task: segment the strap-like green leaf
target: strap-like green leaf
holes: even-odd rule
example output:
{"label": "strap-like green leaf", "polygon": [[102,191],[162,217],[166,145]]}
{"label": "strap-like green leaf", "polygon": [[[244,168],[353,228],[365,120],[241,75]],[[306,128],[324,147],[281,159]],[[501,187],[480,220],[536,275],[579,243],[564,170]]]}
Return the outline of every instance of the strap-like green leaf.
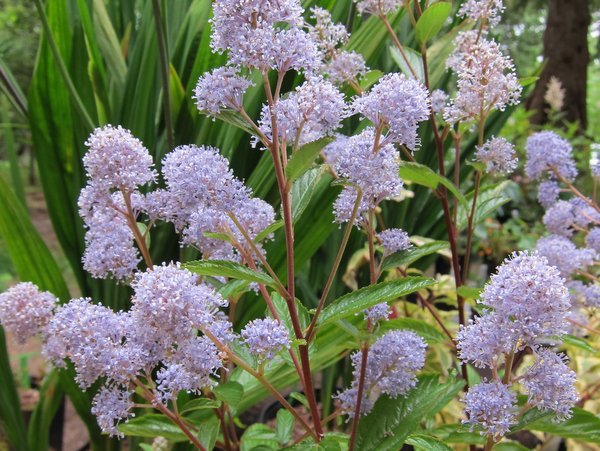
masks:
{"label": "strap-like green leaf", "polygon": [[358,313],[379,303],[388,302],[434,284],[437,282],[432,279],[421,277],[410,277],[388,282],[384,282],[362,288],[358,290],[345,295],[337,299],[324,309],[318,319],[318,325],[322,326],[329,323]]}

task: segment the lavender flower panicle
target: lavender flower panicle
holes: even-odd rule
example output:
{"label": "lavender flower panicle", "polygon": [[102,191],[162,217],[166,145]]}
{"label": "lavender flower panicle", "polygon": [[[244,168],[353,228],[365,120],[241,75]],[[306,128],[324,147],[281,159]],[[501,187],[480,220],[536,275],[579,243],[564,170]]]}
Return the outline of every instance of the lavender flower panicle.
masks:
{"label": "lavender flower panicle", "polygon": [[114,188],[130,192],[134,191],[140,186],[155,181],[157,173],[152,167],[153,163],[152,158],[148,151],[139,140],[132,135],[130,131],[118,126],[107,125],[101,128],[96,128],[84,144],[89,148],[83,159],[83,163],[89,177],[96,184],[108,189]]}
{"label": "lavender flower panicle", "polygon": [[536,359],[534,364],[529,368],[523,376],[523,384],[529,397],[528,402],[532,405],[537,407],[543,411],[555,411],[557,421],[563,421],[571,417],[573,408],[580,398],[575,387],[576,373],[567,366],[568,360],[564,354],[558,354],[549,349],[536,348],[534,354]]}
{"label": "lavender flower panicle", "polygon": [[543,131],[532,134],[528,139],[526,144],[527,162],[525,168],[526,175],[531,178],[538,180],[547,175],[551,178],[556,178],[555,171],[561,176],[570,181],[574,180],[578,173],[572,155],[572,146],[564,139],[552,131]]}
{"label": "lavender flower panicle", "polygon": [[371,324],[375,324],[380,321],[388,319],[391,312],[391,308],[388,304],[384,302],[376,305],[365,310],[363,312],[365,319],[371,322]]}
{"label": "lavender flower panicle", "polygon": [[510,320],[504,319],[498,315],[493,313],[488,313],[483,316],[478,317],[473,320],[466,326],[461,326],[457,335],[457,346],[459,358],[464,361],[471,362],[476,368],[493,368],[498,367],[503,356],[519,349],[519,337],[518,333],[512,326]]}
{"label": "lavender flower panicle", "polygon": [[466,16],[473,20],[487,21],[492,26],[496,26],[500,22],[501,16],[505,8],[503,4],[503,0],[468,0],[462,4],[458,12],[460,16],[464,17]]}
{"label": "lavender flower panicle", "polygon": [[[253,239],[274,221],[275,212],[271,206],[262,200],[251,197],[251,191],[236,178],[230,168],[227,159],[220,155],[217,149],[210,147],[198,147],[191,145],[177,148],[163,158],[162,172],[166,183],[166,189],[150,193],[146,202],[149,215],[152,219],[162,219],[174,223],[176,230],[182,234],[182,244],[195,246],[202,252],[204,258],[236,260],[236,253],[231,243],[205,236],[205,232],[233,234],[237,242],[248,246],[246,239],[231,218],[229,214],[233,214],[249,236]],[[250,254],[254,256],[254,251],[250,248]]]}
{"label": "lavender flower panicle", "polygon": [[[300,86],[286,98],[277,102],[274,109],[277,120],[279,137],[292,145],[303,145],[331,134],[341,125],[341,121],[345,117],[347,108],[342,94],[331,82],[315,77],[310,79]],[[269,107],[265,105],[263,109],[259,125],[264,134],[272,139],[271,120],[271,112]]]}
{"label": "lavender flower panicle", "polygon": [[591,229],[586,236],[586,243],[587,247],[595,251],[597,255],[600,254],[600,227],[595,226]]}
{"label": "lavender flower panicle", "polygon": [[203,111],[212,116],[219,114],[224,109],[242,110],[243,106],[243,96],[245,92],[252,84],[250,80],[238,74],[237,68],[229,66],[214,69],[211,73],[206,73],[199,79],[195,89],[193,98],[199,111]]}
{"label": "lavender flower panicle", "polygon": [[596,251],[587,248],[581,249],[577,248],[575,244],[566,237],[555,235],[551,235],[540,239],[537,243],[536,249],[539,254],[547,259],[550,264],[558,269],[562,277],[567,278],[579,270],[586,270],[593,262],[596,255]]}
{"label": "lavender flower panicle", "polygon": [[57,298],[50,293],[40,291],[38,287],[30,282],[22,282],[10,288],[5,292],[0,294],[0,323],[7,331],[11,333],[18,342],[22,344],[29,338],[37,334],[46,335],[46,330],[54,309],[58,302]]}
{"label": "lavender flower panicle", "polygon": [[575,233],[574,226],[577,222],[576,217],[576,212],[573,204],[567,201],[559,200],[552,206],[548,208],[543,218],[543,222],[549,232],[553,234],[565,237],[570,237]]}
{"label": "lavender flower panicle", "polygon": [[348,42],[349,34],[343,24],[337,24],[333,22],[331,14],[328,10],[318,7],[313,7],[310,9],[311,15],[311,19],[315,19],[315,24],[308,27],[310,37],[317,43],[318,47],[322,54],[323,59],[332,57],[336,52],[337,47],[344,45]]}
{"label": "lavender flower panicle", "polygon": [[133,411],[134,405],[132,398],[133,392],[116,385],[106,386],[105,384],[98,392],[93,399],[91,413],[97,417],[97,421],[102,431],[118,438],[123,438],[124,434],[118,430],[118,424],[123,421],[127,421],[130,418],[135,416]]}
{"label": "lavender flower panicle", "polygon": [[445,108],[448,101],[449,97],[447,93],[440,89],[435,89],[431,94],[431,108],[433,113],[438,114],[442,114]]}
{"label": "lavender flower panicle", "polygon": [[412,245],[410,242],[409,236],[404,230],[396,228],[390,228],[392,229],[387,229],[377,234],[377,237],[383,247],[383,251],[384,256],[397,252],[409,249]]}
{"label": "lavender flower panicle", "polygon": [[515,151],[514,146],[505,139],[500,137],[493,137],[481,146],[477,146],[476,159],[480,162],[486,164],[486,171],[494,175],[507,175],[513,172],[517,167],[518,160]]}
{"label": "lavender flower panicle", "polygon": [[456,48],[453,54],[449,57],[447,65],[457,72],[458,78],[458,90],[455,98],[444,112],[444,117],[447,122],[453,124],[461,120],[472,121],[479,121],[488,115],[493,109],[503,111],[507,106],[518,104],[522,89],[518,81],[512,61],[509,57],[502,54],[500,47],[496,42],[487,40],[482,36],[478,38],[472,31],[459,33],[455,42]]}
{"label": "lavender flower panicle", "polygon": [[490,382],[484,382],[471,387],[465,397],[465,412],[468,418],[462,422],[471,425],[471,428],[480,427],[482,435],[489,435],[495,438],[504,436],[517,421],[516,394],[509,389],[510,388],[499,381],[492,381]]}
{"label": "lavender flower panicle", "polygon": [[[536,337],[562,334],[565,327],[565,317],[570,307],[569,293],[559,272],[556,268],[549,265],[546,258],[534,253],[520,252],[514,254],[503,262],[484,289],[479,301],[485,306],[494,310],[495,314],[502,318],[510,318],[510,324],[523,344],[531,344]],[[527,298],[527,302],[522,301]]]}
{"label": "lavender flower panicle", "polygon": [[430,102],[428,90],[417,80],[405,77],[402,73],[385,74],[372,89],[355,100],[352,106],[353,111],[362,115],[371,121],[375,127],[388,127],[389,131],[383,143],[393,142],[404,145],[413,150],[419,146],[419,140],[417,134],[418,124],[428,118],[430,111]]}
{"label": "lavender flower panicle", "polygon": [[[426,345],[422,338],[410,331],[393,330],[387,333],[378,339],[371,347],[368,354],[363,394],[360,414],[365,415],[371,410],[380,394],[384,393],[394,398],[398,396],[407,394],[416,384],[416,373],[422,369],[425,363]],[[354,417],[358,395],[358,380],[361,366],[362,350],[352,354],[353,374],[353,380],[350,388],[336,395],[341,404],[342,411],[350,417]]]}
{"label": "lavender flower panicle", "polygon": [[538,200],[543,207],[547,209],[554,205],[558,201],[560,193],[560,187],[556,181],[552,180],[547,180],[542,182],[538,186]]}
{"label": "lavender flower panicle", "polygon": [[271,359],[279,352],[290,347],[291,343],[287,329],[275,320],[270,318],[258,319],[252,321],[245,326],[241,333],[241,337],[248,346],[251,353],[257,357],[259,364]]}
{"label": "lavender flower panicle", "polygon": [[363,215],[369,208],[373,208],[385,199],[389,199],[399,195],[402,188],[402,181],[399,176],[399,153],[391,144],[383,145],[374,153],[375,132],[373,128],[367,128],[361,134],[350,137],[340,136],[325,148],[324,152],[327,162],[332,166],[339,177],[348,181],[351,186],[345,187],[333,206],[337,222],[348,222],[358,195],[355,186],[361,189],[363,195],[359,208],[359,216]]}
{"label": "lavender flower panicle", "polygon": [[367,72],[367,67],[363,56],[360,54],[353,51],[344,51],[337,54],[324,66],[323,71],[331,82],[335,84],[342,84],[348,82],[354,82],[359,77],[363,75]]}

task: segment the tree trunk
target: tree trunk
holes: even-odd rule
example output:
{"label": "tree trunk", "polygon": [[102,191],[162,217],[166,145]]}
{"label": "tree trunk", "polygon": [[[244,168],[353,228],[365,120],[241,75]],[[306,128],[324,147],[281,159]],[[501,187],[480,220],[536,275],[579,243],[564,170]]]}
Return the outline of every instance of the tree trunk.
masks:
{"label": "tree trunk", "polygon": [[547,22],[543,40],[545,65],[533,93],[527,101],[525,106],[530,110],[536,110],[530,121],[535,124],[542,124],[548,122],[548,116],[547,112],[549,107],[544,98],[550,78],[553,76],[560,80],[565,91],[564,105],[561,111],[568,122],[579,122],[581,130],[585,130],[587,123],[586,98],[587,94],[587,71],[590,58],[588,48],[588,29],[591,20],[589,8],[589,0],[549,0]]}

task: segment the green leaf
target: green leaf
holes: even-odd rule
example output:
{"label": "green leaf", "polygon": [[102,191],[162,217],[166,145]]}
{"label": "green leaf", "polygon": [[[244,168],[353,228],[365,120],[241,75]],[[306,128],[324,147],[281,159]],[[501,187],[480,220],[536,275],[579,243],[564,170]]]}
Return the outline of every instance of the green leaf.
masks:
{"label": "green leaf", "polygon": [[0,418],[3,424],[3,429],[10,444],[18,451],[27,450],[27,436],[21,412],[20,400],[16,388],[9,361],[8,351],[6,346],[5,335],[2,327],[0,327],[0,382],[2,389],[0,389]]}
{"label": "green leaf", "polygon": [[499,443],[494,446],[494,451],[527,451],[531,448],[528,448],[515,441],[506,441]]}
{"label": "green leaf", "polygon": [[312,164],[321,151],[332,139],[328,137],[307,144],[297,149],[288,162],[286,168],[286,173],[288,181],[293,181],[299,178]]}
{"label": "green leaf", "polygon": [[285,445],[292,439],[292,435],[294,428],[295,423],[295,419],[293,415],[287,410],[282,408],[277,412],[276,419],[276,426],[275,433],[278,441],[280,445]]}
{"label": "green leaf", "polygon": [[146,437],[153,438],[158,436],[162,436],[169,440],[176,442],[186,441],[187,438],[180,428],[163,415],[151,413],[132,418],[118,426],[119,431],[127,436]]}
{"label": "green leaf", "polygon": [[214,416],[206,420],[201,422],[199,426],[198,438],[205,449],[210,450],[214,449],[215,443],[217,439],[219,433],[220,427],[220,423],[218,419]]}
{"label": "green leaf", "polygon": [[28,440],[30,450],[38,450],[42,451],[48,449],[49,432],[52,425],[52,422],[64,399],[64,392],[60,383],[60,379],[59,370],[53,368],[44,378],[39,394],[39,400],[33,412],[28,425]]}
{"label": "green leaf", "polygon": [[268,226],[262,231],[258,234],[254,240],[254,242],[260,242],[279,229],[284,226],[284,221],[282,220],[278,220]]}
{"label": "green leaf", "polygon": [[220,384],[214,387],[213,391],[216,397],[224,403],[235,409],[239,404],[243,398],[244,392],[244,387],[237,382],[233,381],[229,381],[224,384]]}
{"label": "green leaf", "polygon": [[576,347],[583,350],[597,355],[599,351],[595,348],[586,340],[582,338],[567,334],[560,337],[564,344]]}
{"label": "green leaf", "polygon": [[324,309],[318,319],[318,324],[322,326],[331,322],[353,315],[362,311],[379,303],[392,301],[400,297],[437,283],[435,280],[423,277],[409,277],[389,282],[384,282],[362,288],[358,290],[345,295],[337,299]]}
{"label": "green leaf", "polygon": [[[308,170],[299,178],[293,182],[291,193],[292,213],[293,222],[296,223],[308,205],[313,196],[317,187],[323,179],[326,174],[325,166],[321,165],[321,166],[314,168]],[[332,177],[328,176],[324,183],[328,185]]]}
{"label": "green leaf", "polygon": [[247,291],[250,283],[249,281],[236,279],[228,282],[218,289],[219,294],[225,299],[234,298],[242,294]]}
{"label": "green leaf", "polygon": [[272,286],[276,284],[271,277],[234,262],[223,260],[200,260],[189,262],[182,265],[183,267],[196,274],[208,276],[218,276],[244,280],[250,281]]}
{"label": "green leaf", "polygon": [[532,76],[528,77],[523,77],[519,79],[519,82],[523,88],[537,82],[537,79],[538,81],[540,77],[536,76]]}
{"label": "green leaf", "polygon": [[411,68],[415,71],[416,77],[419,81],[424,82],[424,71],[422,58],[421,54],[410,48],[405,46],[403,50],[406,56],[406,60],[397,47],[393,46],[390,50],[392,58],[407,77],[415,78],[411,70]]}
{"label": "green leaf", "polygon": [[[509,185],[515,182],[505,181],[495,185],[489,185],[481,188],[478,195],[473,225],[477,225],[489,217],[493,216],[501,206],[512,200],[504,193]],[[468,224],[468,213],[471,209],[473,193],[470,193],[468,197],[468,207],[462,206],[458,209],[457,226],[458,230],[464,230]]]}
{"label": "green leaf", "polygon": [[374,84],[383,76],[383,72],[379,70],[369,70],[365,75],[361,77],[360,82],[360,87],[364,90],[366,90]]}
{"label": "green leaf", "polygon": [[241,439],[241,451],[248,451],[255,450],[260,447],[260,449],[279,449],[279,443],[276,435],[274,431],[264,424],[255,423],[246,430]]}
{"label": "green leaf", "polygon": [[190,412],[199,410],[210,409],[215,409],[221,406],[221,401],[204,398],[196,398],[198,399],[193,399],[184,404],[180,409],[180,413],[183,415]]}
{"label": "green leaf", "polygon": [[466,286],[462,286],[457,289],[457,291],[458,295],[462,296],[464,298],[471,299],[475,299],[473,300],[479,299],[480,296],[482,291],[482,288],[470,287]]}
{"label": "green leaf", "polygon": [[307,399],[305,395],[298,392],[290,392],[289,397],[299,402],[308,409],[310,409],[310,407]]}
{"label": "green leaf", "polygon": [[425,10],[417,22],[415,28],[415,32],[418,42],[425,43],[438,34],[442,28],[451,11],[451,4],[447,2],[439,2],[431,5]]}
{"label": "green leaf", "polygon": [[440,343],[445,341],[449,338],[441,332],[435,327],[425,322],[425,321],[412,318],[399,318],[397,319],[392,319],[381,323],[379,330],[381,334],[391,330],[407,329],[413,331],[430,343]]}
{"label": "green leaf", "polygon": [[434,415],[456,396],[463,386],[463,381],[453,381],[445,383],[440,383],[437,375],[428,375],[420,378],[417,386],[404,397],[400,396],[395,399],[383,396],[377,401],[373,410],[360,421],[357,435],[356,448],[362,451],[384,451],[388,450],[395,451],[401,448],[408,436],[418,428],[421,421]]}
{"label": "green leaf", "polygon": [[434,437],[426,435],[420,434],[412,434],[407,438],[405,443],[414,447],[416,451],[422,450],[429,451],[447,451],[452,449],[441,441]]}
{"label": "green leaf", "polygon": [[400,176],[404,179],[420,185],[425,186],[431,189],[437,189],[438,185],[441,184],[447,188],[458,200],[464,208],[469,209],[470,207],[465,197],[451,181],[437,173],[427,166],[413,162],[402,162],[400,169]]}
{"label": "green leaf", "polygon": [[420,259],[429,255],[445,250],[449,248],[449,243],[445,241],[433,241],[417,247],[412,247],[407,250],[394,253],[384,258],[382,269],[385,270],[405,265],[408,266]]}
{"label": "green leaf", "polygon": [[545,432],[562,437],[574,439],[590,443],[600,444],[600,418],[594,414],[576,407],[573,411],[573,416],[569,419],[563,422],[558,422],[553,421],[553,415],[545,417],[527,425],[526,429],[537,431]]}

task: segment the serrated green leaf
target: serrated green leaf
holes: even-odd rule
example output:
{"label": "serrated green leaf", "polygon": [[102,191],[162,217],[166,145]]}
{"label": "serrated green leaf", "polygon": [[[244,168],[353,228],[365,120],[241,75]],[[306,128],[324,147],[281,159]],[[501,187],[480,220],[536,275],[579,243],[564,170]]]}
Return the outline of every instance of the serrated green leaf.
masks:
{"label": "serrated green leaf", "polygon": [[447,451],[452,449],[441,441],[434,437],[426,435],[420,434],[412,434],[407,438],[405,443],[414,447],[416,451]]}
{"label": "serrated green leaf", "polygon": [[[505,181],[498,184],[485,186],[481,187],[478,195],[473,225],[477,225],[489,217],[493,216],[501,206],[512,200],[504,193],[511,181]],[[460,205],[457,217],[457,226],[458,230],[464,230],[468,224],[468,213],[471,209],[473,193],[470,193],[467,200],[468,206]]]}
{"label": "serrated green leaf", "polygon": [[572,417],[566,421],[560,422],[553,421],[553,415],[547,416],[543,418],[526,425],[526,429],[550,433],[561,437],[574,439],[590,443],[600,444],[600,418],[592,413],[579,408],[574,408]]}
{"label": "serrated green leaf", "polygon": [[426,9],[416,23],[415,32],[418,42],[425,43],[438,34],[442,28],[452,9],[450,2],[439,2],[431,5]]}
{"label": "serrated green leaf", "polygon": [[214,449],[215,443],[217,439],[219,433],[220,427],[220,422],[216,417],[212,417],[207,420],[200,423],[199,428],[198,435],[197,435],[200,442],[206,450],[210,450]]}
{"label": "serrated green leaf", "polygon": [[241,451],[248,451],[255,450],[260,447],[260,449],[279,449],[279,444],[275,432],[267,426],[259,423],[255,423],[246,430],[242,436],[241,441]]}
{"label": "serrated green leaf", "polygon": [[180,413],[183,415],[190,412],[200,410],[211,409],[215,409],[221,406],[221,401],[204,398],[196,398],[198,399],[193,399],[184,404],[180,409]]}
{"label": "serrated green leaf", "polygon": [[288,443],[292,438],[292,434],[294,429],[295,422],[295,418],[290,412],[285,409],[281,408],[277,413],[276,418],[276,424],[275,433],[278,441],[280,445],[284,445]]}
{"label": "serrated green leaf", "polygon": [[448,337],[438,330],[438,329],[422,320],[411,318],[400,318],[396,319],[392,319],[381,323],[380,328],[380,333],[384,333],[391,330],[396,330],[405,329],[413,331],[430,343],[438,343],[446,341]]}
{"label": "serrated green leaf", "polygon": [[420,259],[429,255],[445,250],[449,248],[449,243],[445,241],[433,241],[417,247],[415,245],[407,250],[394,253],[384,258],[382,269],[385,270],[405,265],[408,266]]}
{"label": "serrated green leaf", "polygon": [[238,296],[247,291],[249,286],[250,282],[246,280],[235,279],[228,282],[218,289],[219,294],[226,299]]}
{"label": "serrated green leaf", "polygon": [[337,299],[324,309],[318,319],[318,325],[322,326],[329,323],[342,319],[360,312],[379,303],[388,302],[434,284],[437,282],[432,279],[421,277],[410,277],[388,282],[384,282],[362,288],[358,290],[345,295]]}
{"label": "serrated green leaf", "polygon": [[155,438],[153,437],[162,436],[173,442],[178,442],[187,441],[187,438],[180,428],[163,415],[151,413],[132,418],[126,422],[118,425],[118,430],[127,436],[144,437]]}
{"label": "serrated green leaf", "polygon": [[311,167],[316,158],[324,147],[333,139],[327,137],[307,144],[301,147],[297,150],[295,152],[287,163],[286,170],[287,179],[291,182],[297,179],[307,170]]}
{"label": "serrated green leaf", "polygon": [[376,403],[372,411],[360,421],[357,435],[356,448],[362,451],[395,451],[401,448],[408,436],[416,430],[423,419],[432,417],[457,395],[463,386],[463,381],[453,381],[445,383],[440,383],[437,375],[420,376],[417,386],[404,397],[393,399],[383,395]]}
{"label": "serrated green leaf", "polygon": [[271,286],[275,285],[273,279],[267,275],[253,270],[249,268],[234,262],[223,260],[198,260],[181,265],[186,269],[198,275],[226,277],[236,279],[246,280],[251,282],[255,282]]}
{"label": "serrated green leaf", "polygon": [[292,214],[293,222],[296,223],[300,218],[308,205],[313,196],[318,185],[324,180],[324,183],[328,185],[330,180],[333,179],[327,173],[325,168],[322,164],[321,166],[307,170],[303,175],[293,182],[292,189],[290,194],[292,206]]}
{"label": "serrated green leaf", "polygon": [[426,186],[431,189],[437,189],[438,185],[441,184],[447,188],[458,200],[463,207],[468,209],[469,205],[465,197],[451,181],[437,173],[427,166],[413,162],[402,162],[400,169],[400,176],[404,179],[420,185]]}
{"label": "serrated green leaf", "polygon": [[233,408],[237,407],[243,398],[244,392],[244,387],[237,382],[233,381],[229,381],[224,384],[217,385],[213,390],[216,397],[224,403],[228,405]]}

